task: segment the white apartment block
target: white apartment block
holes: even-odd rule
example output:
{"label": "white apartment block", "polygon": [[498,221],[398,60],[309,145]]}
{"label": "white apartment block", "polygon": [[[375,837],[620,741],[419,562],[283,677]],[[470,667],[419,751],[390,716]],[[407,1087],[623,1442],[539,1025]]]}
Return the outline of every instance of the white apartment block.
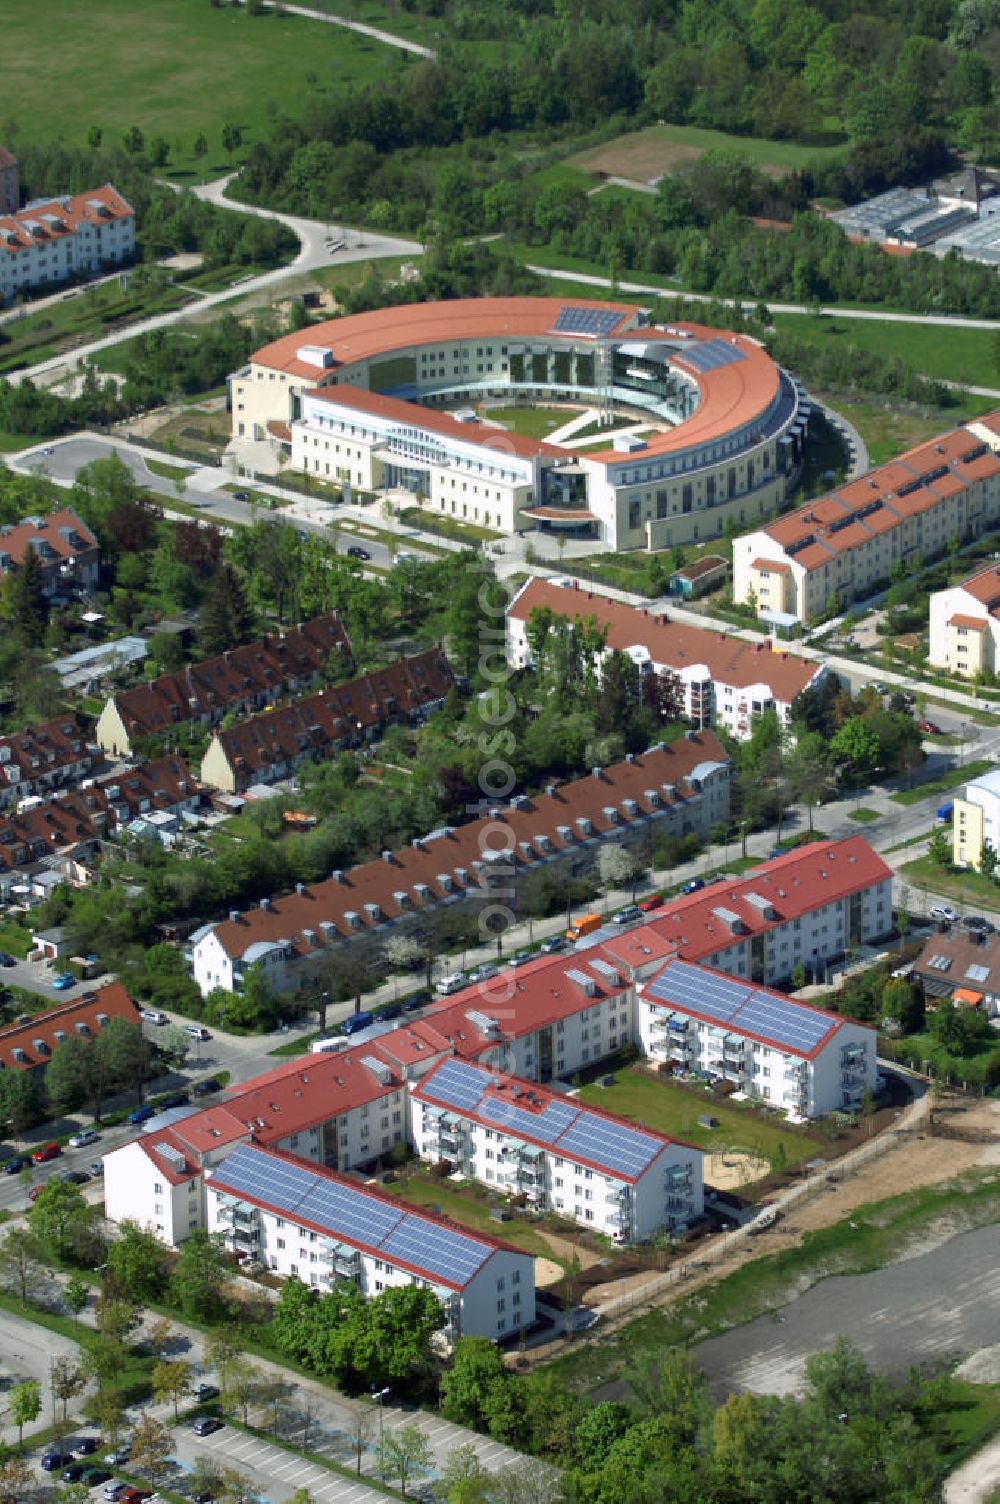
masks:
{"label": "white apartment block", "polygon": [[680,960],[671,960],[650,982],[637,986],[639,1030],[642,1047],[649,1058],[679,1072],[705,1072],[731,1083],[734,1097],[756,1099],[784,1110],[790,1119],[800,1121],[839,1111],[851,1113],[859,1109],[864,1093],[876,1090],[877,1031],[793,1000],[783,995]]}
{"label": "white apartment block", "polygon": [[761,642],[748,642],[724,633],[687,625],[679,615],[655,614],[617,602],[567,578],[547,580],[528,579],[509,605],[506,616],[508,663],[517,669],[532,663],[531,624],[547,616],[594,624],[606,634],[606,650],[624,652],[636,665],[642,678],[668,669],[678,676],[682,691],[685,717],[697,727],[723,726],[737,740],[748,740],[760,715],[773,710],[783,726],[790,724],[793,701],[805,689],[818,687],[827,673],[826,666]]}
{"label": "white apartment block", "polygon": [[734,601],[755,602],[758,614],[766,618],[792,616],[802,623],[875,593],[899,571],[910,572],[921,562],[944,554],[953,540],[968,541],[995,526],[1000,514],[1000,412],[926,442],[823,497],[807,503],[770,524],[736,539],[733,553]]}
{"label": "white apartment block", "polygon": [[552,1212],[622,1244],[646,1240],[662,1227],[679,1234],[703,1211],[702,1152],[513,1077],[501,1075],[450,1057],[434,1069],[412,1092],[414,1144],[421,1159],[446,1162],[490,1189],[523,1199],[533,1209]]}
{"label": "white apartment block", "polygon": [[413,1210],[396,1199],[289,1157],[244,1144],[233,1151],[209,1176],[206,1192],[208,1232],[221,1237],[231,1251],[279,1276],[296,1278],[322,1293],[342,1281],[353,1281],[368,1299],[388,1289],[418,1284],[433,1291],[446,1315],[443,1334],[450,1342],[464,1335],[500,1340],[530,1326],[535,1319],[534,1258],[498,1240],[465,1230],[433,1214]]}
{"label": "white apartment block", "polygon": [[929,606],[929,663],[949,673],[973,679],[977,674],[997,673],[1000,668],[1000,567],[992,564],[959,584],[931,594]]}
{"label": "white apartment block", "polygon": [[953,861],[956,866],[980,869],[984,845],[989,844],[995,852],[1000,852],[1000,768],[972,780],[966,787],[964,797],[955,797],[952,829]]}
{"label": "white apartment block", "polygon": [[135,250],[134,210],[109,183],[97,189],[77,195],[34,201],[16,213],[0,216],[0,302],[9,301],[25,289],[63,282],[75,276],[89,275],[132,260]]}

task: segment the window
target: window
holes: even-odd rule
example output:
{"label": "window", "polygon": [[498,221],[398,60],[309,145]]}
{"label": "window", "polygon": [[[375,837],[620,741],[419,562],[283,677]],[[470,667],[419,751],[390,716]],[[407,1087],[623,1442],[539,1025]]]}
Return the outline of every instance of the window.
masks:
{"label": "window", "polygon": [[163,1194],[163,1185],[159,1182],[154,1182],[154,1194],[159,1195]]}

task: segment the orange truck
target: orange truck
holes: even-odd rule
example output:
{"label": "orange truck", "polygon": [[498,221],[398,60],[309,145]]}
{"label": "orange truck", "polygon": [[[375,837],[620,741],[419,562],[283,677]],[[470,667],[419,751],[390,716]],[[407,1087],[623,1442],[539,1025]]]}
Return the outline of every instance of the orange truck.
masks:
{"label": "orange truck", "polygon": [[603,921],[601,915],[594,913],[588,913],[575,920],[565,933],[567,941],[576,941],[600,927]]}

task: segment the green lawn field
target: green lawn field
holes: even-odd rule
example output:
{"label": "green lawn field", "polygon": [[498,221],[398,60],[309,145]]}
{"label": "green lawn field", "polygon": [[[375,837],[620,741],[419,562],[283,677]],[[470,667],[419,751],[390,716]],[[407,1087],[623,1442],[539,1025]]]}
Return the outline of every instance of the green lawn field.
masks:
{"label": "green lawn field", "polygon": [[926,416],[908,411],[898,411],[890,406],[883,407],[873,402],[856,402],[843,400],[838,396],[830,396],[831,408],[840,413],[858,429],[866,443],[870,465],[875,466],[888,462],[906,450],[926,441],[966,420],[977,412],[984,412],[991,406],[990,399],[973,399],[963,402],[961,408],[951,409],[946,413]]}
{"label": "green lawn field", "polygon": [[762,170],[780,174],[843,152],[844,145],[814,145],[755,139],[697,127],[661,124],[625,134],[601,145],[569,157],[568,164],[586,171],[641,181],[647,181],[690,165],[707,150],[722,150],[741,153]]}
{"label": "green lawn field", "polygon": [[[23,97],[24,79],[30,79],[34,106],[17,109],[18,143],[63,143],[82,147],[90,126],[101,127],[107,141],[119,139],[130,126],[138,126],[146,137],[163,136],[172,148],[168,172],[181,168],[198,177],[212,176],[229,166],[220,139],[224,123],[238,124],[248,142],[265,134],[269,104],[295,114],[314,85],[385,80],[404,63],[401,51],[335,26],[290,15],[248,16],[243,7],[213,7],[205,0],[60,0],[59,4],[5,6],[0,57],[0,92],[12,106]],[[200,130],[207,136],[210,151],[198,162],[191,147]]]}
{"label": "green lawn field", "polygon": [[[764,1117],[753,1108],[718,1098],[714,1094],[656,1078],[637,1068],[616,1072],[614,1084],[606,1088],[591,1083],[578,1094],[584,1103],[641,1123],[654,1130],[717,1153],[727,1149],[753,1152],[772,1163],[783,1154],[789,1166],[823,1153],[823,1143],[775,1118]],[[709,1129],[699,1125],[698,1117],[709,1114],[718,1120],[718,1127]]]}
{"label": "green lawn field", "polygon": [[485,405],[480,408],[481,417],[501,423],[509,430],[519,435],[535,439],[544,439],[551,433],[571,420],[574,415],[572,407],[497,407]]}
{"label": "green lawn field", "polygon": [[890,351],[915,371],[926,376],[968,385],[1000,388],[1000,368],[995,331],[954,327],[945,328],[928,324],[787,314],[774,314],[774,326],[783,334],[819,347],[835,344],[847,344],[882,355]]}

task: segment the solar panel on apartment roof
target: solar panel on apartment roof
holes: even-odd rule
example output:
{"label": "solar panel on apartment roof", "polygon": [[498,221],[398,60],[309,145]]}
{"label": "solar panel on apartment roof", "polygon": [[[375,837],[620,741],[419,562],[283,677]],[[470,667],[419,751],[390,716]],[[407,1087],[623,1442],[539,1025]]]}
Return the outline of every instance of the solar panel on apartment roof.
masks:
{"label": "solar panel on apartment roof", "polygon": [[396,1259],[425,1270],[430,1274],[464,1285],[471,1279],[493,1251],[489,1246],[463,1234],[407,1214],[381,1245],[381,1251],[388,1259]]}
{"label": "solar panel on apartment roof", "polygon": [[833,1021],[819,1011],[741,981],[717,975],[690,963],[679,961],[668,962],[663,971],[647,985],[646,995],[662,1003],[688,1009],[723,1026],[727,1025],[804,1054],[810,1054],[830,1031]]}
{"label": "solar panel on apartment roof", "polygon": [[449,1057],[443,1061],[427,1084],[429,1092],[438,1100],[461,1111],[473,1111],[481,1098],[489,1079],[486,1072],[473,1066]]}
{"label": "solar panel on apartment roof", "polygon": [[577,1155],[605,1167],[615,1173],[634,1178],[640,1175],[661,1150],[662,1144],[628,1125],[610,1122],[594,1114],[581,1112],[560,1139],[558,1146],[559,1151]]}
{"label": "solar panel on apartment roof", "polygon": [[295,1213],[308,1187],[308,1182],[298,1168],[262,1155],[250,1145],[239,1145],[219,1167],[218,1176],[220,1182],[237,1194],[244,1194],[263,1201],[279,1210]]}
{"label": "solar panel on apartment roof", "polygon": [[500,1100],[490,1097],[481,1102],[478,1109],[479,1115],[487,1121],[516,1134],[533,1138],[545,1144],[554,1145],[556,1141],[579,1114],[579,1107],[557,1100],[549,1102],[541,1112],[533,1112],[518,1106],[511,1100]]}

